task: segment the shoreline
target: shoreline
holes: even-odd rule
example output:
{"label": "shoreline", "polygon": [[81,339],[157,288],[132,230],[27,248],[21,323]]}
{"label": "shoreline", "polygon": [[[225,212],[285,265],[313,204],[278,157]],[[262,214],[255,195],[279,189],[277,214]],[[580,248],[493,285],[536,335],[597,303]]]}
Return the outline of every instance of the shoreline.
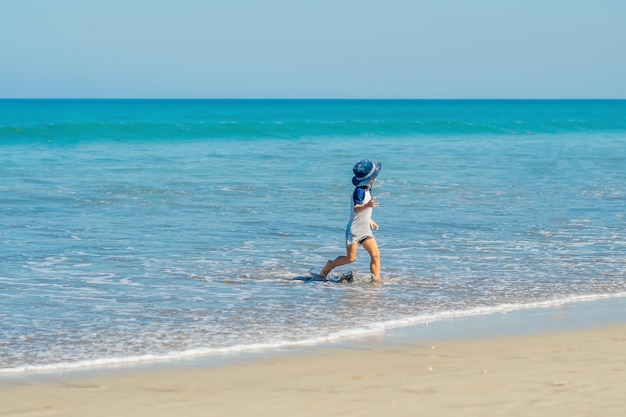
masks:
{"label": "shoreline", "polygon": [[477,339],[490,339],[511,336],[518,336],[600,328],[616,324],[626,324],[626,296],[621,294],[616,296],[574,300],[565,300],[541,306],[527,306],[505,311],[499,311],[488,314],[478,314],[455,317],[439,320],[434,322],[391,329],[386,333],[382,343],[393,344],[416,341],[457,341]]}
{"label": "shoreline", "polygon": [[93,375],[113,375],[120,373],[186,368],[210,368],[235,365],[254,361],[260,358],[310,354],[319,349],[364,349],[399,347],[419,342],[456,341],[493,338],[604,327],[611,324],[626,323],[626,295],[618,295],[556,300],[525,305],[512,305],[458,312],[437,313],[432,320],[425,318],[403,325],[402,321],[366,331],[316,340],[256,347],[252,346],[231,351],[226,348],[223,352],[194,354],[170,357],[120,358],[119,362],[83,365],[79,363],[69,365],[34,367],[22,370],[8,371],[0,369],[0,384],[16,380],[44,380],[57,377],[81,377]]}
{"label": "shoreline", "polygon": [[[9,384],[0,384],[0,415],[75,416],[156,416],[185,415],[262,416],[374,415],[409,416],[424,413],[435,416],[478,415],[536,416],[579,415],[621,416],[626,410],[622,400],[626,375],[626,298],[581,302],[561,307],[518,311],[482,317],[476,316],[391,331],[379,338],[372,338],[271,354],[248,355],[246,360],[215,366],[203,366],[199,363],[101,373],[50,376],[44,379],[18,379]],[[478,334],[473,330],[481,328],[487,333]]]}
{"label": "shoreline", "polygon": [[53,374],[35,377],[0,378],[0,415],[49,416],[167,416],[177,413],[191,416],[212,414],[227,416],[313,416],[335,414],[410,416],[420,413],[436,416],[472,416],[495,415],[519,416],[588,415],[621,416],[626,410],[622,400],[626,365],[626,298],[610,298],[549,307],[521,310],[483,316],[468,316],[387,331],[383,334],[321,346],[239,355],[228,361],[208,363],[199,359],[153,366]]}

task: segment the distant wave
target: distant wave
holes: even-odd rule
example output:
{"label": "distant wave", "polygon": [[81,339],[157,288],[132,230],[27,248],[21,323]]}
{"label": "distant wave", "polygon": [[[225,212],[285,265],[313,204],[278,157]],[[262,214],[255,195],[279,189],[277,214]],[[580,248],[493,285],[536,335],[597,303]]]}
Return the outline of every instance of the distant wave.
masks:
{"label": "distant wave", "polygon": [[626,101],[566,101],[430,100],[373,100],[349,101],[350,107],[344,101],[280,100],[221,101],[217,100],[173,100],[153,101],[121,100],[112,102],[104,100],[0,100],[0,137],[4,143],[15,141],[76,141],[93,140],[218,139],[300,138],[315,137],[370,136],[386,137],[433,135],[521,135],[612,132],[626,132]]}
{"label": "distant wave", "polygon": [[207,124],[203,123],[185,124],[161,122],[145,123],[104,124],[96,123],[65,123],[23,126],[0,126],[0,136],[5,143],[12,141],[46,141],[65,142],[91,140],[116,140],[121,141],[134,140],[189,139],[220,139],[237,138],[242,139],[283,138],[288,139],[314,137],[371,136],[382,137],[389,136],[456,135],[524,135],[599,132],[626,132],[626,121],[543,121],[538,123],[514,122],[505,122],[494,124],[465,123],[456,121],[394,122],[361,121],[319,122],[244,123],[229,123]]}

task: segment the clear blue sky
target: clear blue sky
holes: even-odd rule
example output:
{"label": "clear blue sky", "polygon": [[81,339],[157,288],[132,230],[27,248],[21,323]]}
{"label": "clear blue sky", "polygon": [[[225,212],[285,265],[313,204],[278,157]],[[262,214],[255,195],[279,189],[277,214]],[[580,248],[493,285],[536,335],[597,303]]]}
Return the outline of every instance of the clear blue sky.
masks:
{"label": "clear blue sky", "polygon": [[0,98],[21,97],[263,98],[626,98],[626,0],[142,0],[0,0]]}

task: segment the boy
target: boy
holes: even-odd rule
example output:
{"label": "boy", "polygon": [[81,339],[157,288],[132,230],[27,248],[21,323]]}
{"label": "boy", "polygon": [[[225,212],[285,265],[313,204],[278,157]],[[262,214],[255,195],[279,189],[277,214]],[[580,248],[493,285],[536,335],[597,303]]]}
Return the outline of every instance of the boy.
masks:
{"label": "boy", "polygon": [[346,230],[346,256],[340,256],[333,260],[329,260],[321,271],[320,276],[325,278],[334,268],[355,262],[359,243],[363,246],[370,255],[370,269],[372,282],[381,282],[380,273],[380,256],[377,242],[373,235],[372,230],[378,230],[378,226],[372,219],[373,208],[380,206],[371,195],[371,189],[382,168],[382,164],[372,162],[368,160],[362,160],[353,167],[354,176],[352,182],[355,187],[351,201],[351,215]]}

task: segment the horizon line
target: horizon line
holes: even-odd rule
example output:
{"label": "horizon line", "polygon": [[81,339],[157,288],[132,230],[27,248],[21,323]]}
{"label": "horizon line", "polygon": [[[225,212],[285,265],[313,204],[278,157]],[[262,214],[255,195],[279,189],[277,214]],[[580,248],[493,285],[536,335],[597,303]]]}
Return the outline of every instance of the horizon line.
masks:
{"label": "horizon line", "polygon": [[344,98],[335,98],[331,97],[325,98],[299,97],[234,97],[230,98],[224,97],[121,97],[0,97],[0,100],[106,100],[135,100],[139,101],[144,100],[170,100],[207,101],[211,100],[218,101],[621,101],[626,100],[626,97],[622,98],[605,98],[601,97],[595,98],[495,98],[394,98],[352,98],[348,97]]}

